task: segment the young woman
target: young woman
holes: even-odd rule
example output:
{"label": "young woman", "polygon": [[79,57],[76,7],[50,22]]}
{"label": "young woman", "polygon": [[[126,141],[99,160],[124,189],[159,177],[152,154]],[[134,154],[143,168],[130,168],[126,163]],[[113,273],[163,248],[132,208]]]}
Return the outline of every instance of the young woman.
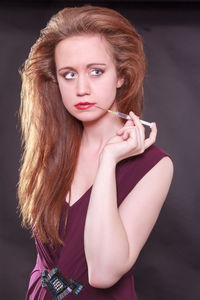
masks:
{"label": "young woman", "polygon": [[[21,115],[24,151],[19,183],[19,201],[24,223],[30,227],[34,236],[38,253],[36,265],[31,275],[27,299],[59,299],[72,297],[78,293],[79,299],[120,299],[133,300],[137,299],[134,287],[133,274],[133,266],[157,219],[172,180],[173,166],[169,155],[155,145],[157,131],[155,122],[146,138],[145,129],[140,120],[143,106],[143,81],[145,73],[145,61],[142,40],[128,20],[115,11],[107,8],[88,6],[73,8],[65,8],[52,17],[32,49],[22,71]],[[107,112],[108,109],[129,114],[130,120],[125,121]]]}

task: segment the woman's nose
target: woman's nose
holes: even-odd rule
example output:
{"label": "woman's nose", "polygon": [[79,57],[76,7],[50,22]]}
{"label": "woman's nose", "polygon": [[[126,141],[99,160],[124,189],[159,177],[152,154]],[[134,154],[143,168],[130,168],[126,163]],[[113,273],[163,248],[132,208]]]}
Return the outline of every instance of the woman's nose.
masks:
{"label": "woman's nose", "polygon": [[81,76],[79,75],[77,82],[77,95],[80,96],[88,94],[90,94],[90,90],[89,79],[88,80],[87,76]]}

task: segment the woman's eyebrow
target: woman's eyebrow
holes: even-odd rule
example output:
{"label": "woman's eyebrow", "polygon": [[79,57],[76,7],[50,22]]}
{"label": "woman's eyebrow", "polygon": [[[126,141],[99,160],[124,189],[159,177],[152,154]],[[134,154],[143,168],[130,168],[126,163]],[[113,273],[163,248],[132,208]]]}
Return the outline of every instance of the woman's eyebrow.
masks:
{"label": "woman's eyebrow", "polygon": [[[104,63],[91,63],[86,66],[88,68],[94,65],[97,66],[95,65],[102,66],[106,66],[106,64]],[[75,68],[70,66],[66,66],[61,68],[57,71],[61,71],[66,69],[75,70]]]}

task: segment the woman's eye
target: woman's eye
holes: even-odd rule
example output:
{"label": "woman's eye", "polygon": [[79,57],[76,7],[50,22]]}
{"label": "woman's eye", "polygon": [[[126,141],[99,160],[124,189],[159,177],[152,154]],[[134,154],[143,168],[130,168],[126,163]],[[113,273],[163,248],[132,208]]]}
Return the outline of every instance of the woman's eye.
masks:
{"label": "woman's eye", "polygon": [[68,72],[64,74],[64,78],[67,79],[71,79],[76,78],[77,74],[73,72]]}
{"label": "woman's eye", "polygon": [[104,71],[100,69],[93,69],[91,72],[92,75],[97,76],[103,74]]}

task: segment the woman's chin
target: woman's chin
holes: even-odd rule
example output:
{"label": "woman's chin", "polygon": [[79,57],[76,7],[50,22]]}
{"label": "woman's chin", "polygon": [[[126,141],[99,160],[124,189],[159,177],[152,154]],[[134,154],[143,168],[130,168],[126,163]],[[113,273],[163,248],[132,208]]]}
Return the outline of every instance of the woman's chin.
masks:
{"label": "woman's chin", "polygon": [[94,122],[99,120],[100,119],[105,116],[106,112],[96,113],[98,112],[86,111],[82,111],[78,113],[74,113],[72,114],[75,118],[84,123],[90,122]]}

